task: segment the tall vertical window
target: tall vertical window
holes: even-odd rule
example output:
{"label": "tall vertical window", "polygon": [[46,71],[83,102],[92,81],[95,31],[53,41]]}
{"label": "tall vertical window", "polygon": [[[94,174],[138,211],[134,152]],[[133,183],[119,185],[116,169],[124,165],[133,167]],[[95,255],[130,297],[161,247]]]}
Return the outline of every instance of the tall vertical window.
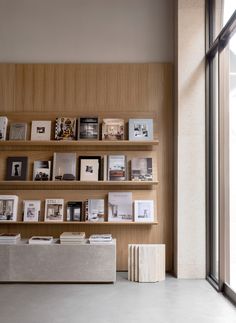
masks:
{"label": "tall vertical window", "polygon": [[208,277],[211,283],[219,290],[223,291],[236,303],[236,186],[236,0],[209,0],[207,4],[207,37],[208,41],[207,46],[207,107],[207,172],[208,184],[207,188],[208,214]]}

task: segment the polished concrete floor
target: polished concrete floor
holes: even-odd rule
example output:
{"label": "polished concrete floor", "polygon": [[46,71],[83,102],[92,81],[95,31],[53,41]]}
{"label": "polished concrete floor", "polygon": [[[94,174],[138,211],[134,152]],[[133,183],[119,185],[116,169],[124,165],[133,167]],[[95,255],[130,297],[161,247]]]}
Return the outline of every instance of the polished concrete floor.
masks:
{"label": "polished concrete floor", "polygon": [[127,273],[117,273],[117,282],[114,284],[53,284],[49,285],[43,284],[4,284],[0,285],[0,323],[97,323],[200,323],[236,323],[236,310],[232,304],[220,294],[218,294],[205,280],[178,280],[171,277],[167,277],[166,281],[153,284],[146,284],[127,282]]}

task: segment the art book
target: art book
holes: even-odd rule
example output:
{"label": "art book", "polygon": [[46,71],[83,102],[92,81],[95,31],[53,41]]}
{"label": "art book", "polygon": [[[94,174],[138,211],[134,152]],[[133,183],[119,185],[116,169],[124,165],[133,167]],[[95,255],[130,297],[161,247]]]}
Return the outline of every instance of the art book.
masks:
{"label": "art book", "polygon": [[75,180],[76,178],[76,153],[60,153],[56,152],[58,153],[54,153],[53,164],[53,180]]}
{"label": "art book", "polygon": [[45,202],[45,221],[63,221],[64,205],[64,199],[46,199]]}
{"label": "art book", "polygon": [[32,121],[31,130],[31,140],[44,140],[46,141],[51,139],[51,121]]}
{"label": "art book", "polygon": [[58,140],[75,140],[76,138],[76,118],[66,117],[58,117],[57,119],[56,117],[55,134],[55,139]]}
{"label": "art book", "polygon": [[82,221],[82,201],[68,201],[67,204],[67,221]]}
{"label": "art book", "polygon": [[124,155],[109,155],[108,158],[108,176],[107,176],[109,181],[122,181],[126,180],[127,176],[126,175],[126,156]]}
{"label": "art book", "polygon": [[40,215],[41,201],[39,200],[24,200],[23,202],[24,210],[24,214],[23,221],[36,222],[39,220]]}
{"label": "art book", "polygon": [[103,119],[102,126],[102,140],[124,140],[124,120],[122,119]]}
{"label": "art book", "polygon": [[134,141],[142,141],[153,140],[153,119],[129,119],[129,140]]}
{"label": "art book", "polygon": [[6,140],[7,126],[8,122],[8,118],[5,116],[1,116],[0,119],[0,141],[2,141]]}
{"label": "art book", "polygon": [[49,181],[51,178],[51,161],[34,161],[33,172],[33,181]]}
{"label": "art book", "polygon": [[93,222],[104,222],[104,199],[88,199],[88,221]]}
{"label": "art book", "polygon": [[108,221],[119,222],[123,221],[127,221],[129,222],[133,221],[132,202],[132,192],[109,192],[108,195]]}
{"label": "art book", "polygon": [[0,195],[0,221],[16,221],[17,219],[18,200],[18,196],[14,195]]}
{"label": "art book", "polygon": [[97,140],[99,139],[99,126],[98,117],[82,117],[84,118],[79,118],[78,135],[78,139]]}
{"label": "art book", "polygon": [[151,181],[153,180],[152,171],[152,158],[133,158],[131,161],[131,180],[134,181]]}
{"label": "art book", "polygon": [[154,201],[152,200],[135,200],[134,203],[134,208],[135,222],[153,222],[154,220]]}
{"label": "art book", "polygon": [[9,140],[26,140],[27,128],[27,124],[25,123],[11,123],[10,127]]}

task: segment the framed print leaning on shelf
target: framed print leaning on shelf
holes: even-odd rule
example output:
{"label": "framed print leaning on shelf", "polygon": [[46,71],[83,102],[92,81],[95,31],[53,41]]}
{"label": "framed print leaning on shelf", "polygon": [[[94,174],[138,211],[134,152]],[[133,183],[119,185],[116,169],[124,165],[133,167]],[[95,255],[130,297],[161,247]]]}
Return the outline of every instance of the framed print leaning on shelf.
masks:
{"label": "framed print leaning on shelf", "polygon": [[154,220],[154,201],[152,200],[135,200],[134,203],[134,214],[135,214],[134,218],[135,222],[153,222]]}
{"label": "framed print leaning on shelf", "polygon": [[58,221],[62,222],[63,221],[64,207],[64,199],[46,199],[45,202],[45,221]]}
{"label": "framed print leaning on shelf", "polygon": [[129,140],[132,141],[140,141],[153,140],[153,119],[129,119]]}
{"label": "framed print leaning on shelf", "polygon": [[14,195],[0,195],[0,221],[16,221],[17,219],[18,200],[18,196]]}
{"label": "framed print leaning on shelf", "polygon": [[96,181],[100,180],[100,170],[101,160],[101,156],[80,156],[79,159],[79,180],[82,181]]}
{"label": "framed print leaning on shelf", "polygon": [[31,130],[31,140],[35,141],[39,140],[43,140],[48,141],[51,139],[51,121],[32,121]]}
{"label": "framed print leaning on shelf", "polygon": [[24,200],[23,202],[24,210],[24,214],[23,221],[32,222],[36,222],[39,220],[40,214],[41,201],[39,200]]}
{"label": "framed print leaning on shelf", "polygon": [[6,180],[26,180],[27,174],[28,157],[8,157],[7,160],[7,169]]}
{"label": "framed print leaning on shelf", "polygon": [[53,165],[53,180],[75,180],[76,178],[76,153],[60,153],[56,152],[55,154],[54,152]]}

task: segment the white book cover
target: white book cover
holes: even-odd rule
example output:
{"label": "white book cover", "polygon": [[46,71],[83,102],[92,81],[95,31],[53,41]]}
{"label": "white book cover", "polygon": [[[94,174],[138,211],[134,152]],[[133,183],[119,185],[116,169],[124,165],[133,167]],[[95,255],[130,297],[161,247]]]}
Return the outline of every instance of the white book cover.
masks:
{"label": "white book cover", "polygon": [[129,140],[132,141],[142,141],[153,140],[153,119],[129,119]]}
{"label": "white book cover", "polygon": [[88,199],[88,221],[91,222],[104,222],[104,199]]}
{"label": "white book cover", "polygon": [[27,130],[27,124],[25,123],[12,123],[10,126],[9,140],[26,140]]}
{"label": "white book cover", "polygon": [[16,221],[17,219],[18,200],[18,196],[14,195],[0,195],[0,221]]}
{"label": "white book cover", "polygon": [[64,206],[64,199],[46,199],[45,202],[45,221],[58,221],[63,222]]}
{"label": "white book cover", "polygon": [[53,165],[53,180],[75,180],[76,178],[76,153],[60,153],[56,152],[55,154],[54,152]]}
{"label": "white book cover", "polygon": [[122,181],[126,180],[126,168],[127,170],[126,163],[126,156],[124,155],[109,155],[108,158],[108,180],[111,181]]}
{"label": "white book cover", "polygon": [[78,240],[85,239],[85,232],[64,232],[60,235],[60,239],[65,240]]}
{"label": "white book cover", "polygon": [[135,222],[153,222],[154,220],[154,201],[152,200],[135,200],[134,202],[134,206]]}
{"label": "white book cover", "polygon": [[39,221],[40,214],[41,202],[40,200],[25,200],[23,201],[24,209],[24,214],[23,221],[35,222]]}
{"label": "white book cover", "polygon": [[34,236],[30,238],[28,242],[29,244],[42,245],[40,244],[44,245],[48,245],[53,243],[53,237],[51,236]]}
{"label": "white book cover", "polygon": [[0,119],[0,141],[5,141],[6,139],[7,126],[8,122],[8,118],[5,116],[1,116]]}
{"label": "white book cover", "polygon": [[124,221],[124,222],[128,221],[129,222],[133,221],[132,202],[132,192],[109,192],[108,195],[108,221],[113,222],[119,222]]}
{"label": "white book cover", "polygon": [[46,141],[51,139],[51,121],[32,121],[31,130],[31,140],[36,140],[34,141],[40,140],[44,140]]}
{"label": "white book cover", "polygon": [[34,161],[33,172],[33,181],[49,181],[51,178],[51,161],[43,161],[39,160],[41,161]]}

